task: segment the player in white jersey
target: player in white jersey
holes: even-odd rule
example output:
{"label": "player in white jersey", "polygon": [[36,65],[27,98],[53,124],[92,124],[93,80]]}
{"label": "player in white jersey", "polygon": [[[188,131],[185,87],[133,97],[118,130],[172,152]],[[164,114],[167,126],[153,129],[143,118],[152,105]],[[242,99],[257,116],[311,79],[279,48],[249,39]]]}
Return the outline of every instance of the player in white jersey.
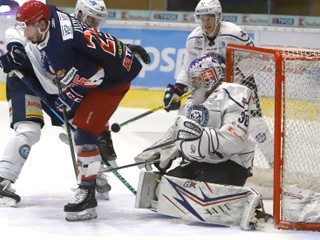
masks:
{"label": "player in white jersey", "polygon": [[[194,59],[208,53],[218,57],[225,61],[227,44],[231,43],[250,46],[254,46],[254,42],[248,34],[238,26],[229,22],[222,21],[222,8],[220,2],[217,0],[201,0],[195,8],[195,16],[196,20],[200,25],[194,29],[188,37],[186,43],[186,55],[185,55],[182,68],[177,78],[175,85],[170,84],[168,85],[164,95],[164,107],[166,111],[176,110],[180,108],[180,101],[173,101],[188,91],[187,73],[188,67]],[[256,83],[253,75],[247,76],[238,64],[237,71],[237,75],[240,79],[240,82],[245,85],[254,90],[254,101],[255,105],[251,112],[255,126],[250,135],[256,141],[257,145],[267,160],[269,165],[273,167],[273,137],[268,128],[262,116]]]}
{"label": "player in white jersey", "polygon": [[[20,196],[15,193],[11,186],[18,178],[24,164],[27,159],[32,146],[40,140],[41,130],[44,124],[42,110],[45,110],[52,119],[52,125],[62,126],[61,120],[55,116],[47,106],[41,102],[42,98],[46,98],[45,102],[51,104],[53,110],[55,109],[54,102],[57,97],[59,92],[57,87],[54,83],[54,75],[50,73],[50,68],[45,59],[36,46],[28,42],[24,36],[22,31],[13,26],[5,31],[8,53],[0,57],[0,62],[4,72],[8,73],[7,80],[7,96],[11,118],[11,126],[15,131],[15,135],[9,141],[0,160],[0,206],[10,206],[14,205],[20,201]],[[101,27],[106,20],[107,16],[107,9],[103,1],[78,0],[76,7],[76,15],[89,25],[92,24],[96,27]],[[97,192],[102,194],[105,199],[108,199],[111,187],[108,183],[106,176],[102,173],[97,174],[96,187]],[[106,141],[107,153],[105,157],[113,166],[117,166],[115,162],[116,156],[114,151],[110,132],[105,132],[103,139]],[[16,76],[9,72],[18,69],[27,75],[31,74],[36,81],[29,82],[32,86],[32,90],[26,85]]]}
{"label": "player in white jersey", "polygon": [[[163,176],[150,172],[141,172],[136,202],[136,207],[150,207],[162,214],[193,220],[230,226],[238,226],[245,230],[253,228],[257,220],[257,212],[264,217],[264,209],[256,210],[263,207],[259,193],[249,188],[243,187],[247,179],[251,174],[255,148],[255,144],[249,139],[250,119],[250,112],[253,106],[253,91],[249,88],[240,84],[223,82],[225,69],[224,65],[218,58],[207,55],[196,59],[191,63],[187,73],[189,85],[192,93],[186,105],[177,118],[173,130],[173,145],[167,146],[159,152],[161,163],[156,167],[164,173],[175,158],[181,156],[182,160],[179,165],[167,172]],[[147,151],[141,155],[148,155]],[[152,192],[156,189],[157,193]]]}

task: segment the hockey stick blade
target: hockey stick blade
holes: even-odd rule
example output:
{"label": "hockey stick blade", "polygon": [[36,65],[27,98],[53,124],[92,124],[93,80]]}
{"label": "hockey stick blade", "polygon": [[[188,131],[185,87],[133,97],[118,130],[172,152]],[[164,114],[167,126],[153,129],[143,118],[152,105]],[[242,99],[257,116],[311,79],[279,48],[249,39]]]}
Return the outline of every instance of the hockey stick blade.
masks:
{"label": "hockey stick blade", "polygon": [[64,133],[60,133],[59,135],[59,139],[64,143],[68,145],[69,145],[69,143],[68,136]]}

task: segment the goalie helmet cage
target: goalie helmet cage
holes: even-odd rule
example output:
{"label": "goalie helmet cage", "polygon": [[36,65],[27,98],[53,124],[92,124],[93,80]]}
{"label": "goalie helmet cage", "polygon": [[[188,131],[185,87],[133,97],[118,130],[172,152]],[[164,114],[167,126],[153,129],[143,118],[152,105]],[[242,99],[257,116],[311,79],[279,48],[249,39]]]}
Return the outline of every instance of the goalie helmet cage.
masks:
{"label": "goalie helmet cage", "polygon": [[320,231],[320,118],[320,51],[307,49],[283,48],[271,49],[229,44],[226,53],[226,82],[233,82],[246,85],[253,89],[257,87],[258,98],[253,101],[259,101],[261,112],[255,117],[262,118],[273,138],[271,155],[274,160],[274,168],[267,164],[262,149],[256,148],[254,160],[254,169],[260,169],[258,177],[264,179],[259,183],[273,186],[273,211],[275,227],[279,229],[288,229]]}

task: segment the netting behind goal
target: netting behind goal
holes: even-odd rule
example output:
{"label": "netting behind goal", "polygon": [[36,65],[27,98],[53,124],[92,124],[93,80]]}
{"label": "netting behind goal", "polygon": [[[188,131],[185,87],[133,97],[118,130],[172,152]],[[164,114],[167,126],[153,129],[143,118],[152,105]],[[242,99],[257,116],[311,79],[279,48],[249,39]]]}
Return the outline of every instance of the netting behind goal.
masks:
{"label": "netting behind goal", "polygon": [[252,138],[257,144],[254,162],[253,179],[256,184],[273,187],[275,225],[279,228],[298,229],[320,230],[320,51],[315,51],[303,49],[276,49],[256,48],[231,44],[227,49],[226,81],[247,85],[257,93],[255,100],[258,106],[252,114],[250,126]]}

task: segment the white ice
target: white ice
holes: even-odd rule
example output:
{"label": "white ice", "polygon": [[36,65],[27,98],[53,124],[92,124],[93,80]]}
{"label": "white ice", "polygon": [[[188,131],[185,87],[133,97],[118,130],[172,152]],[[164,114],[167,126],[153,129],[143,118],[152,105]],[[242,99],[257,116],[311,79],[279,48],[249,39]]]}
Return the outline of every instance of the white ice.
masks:
{"label": "white ice", "polygon": [[[111,173],[107,174],[112,188],[109,201],[100,200],[97,208],[98,218],[94,220],[78,222],[66,222],[63,210],[64,205],[73,199],[72,187],[76,185],[69,146],[61,142],[58,136],[64,129],[51,126],[48,118],[46,116],[46,125],[43,129],[40,142],[34,146],[18,180],[14,185],[17,192],[22,198],[21,202],[14,208],[0,208],[0,233],[1,239],[37,239],[46,240],[53,239],[57,240],[88,239],[117,239],[121,238],[142,239],[220,239],[227,240],[231,239],[262,240],[266,239],[283,240],[293,240],[297,239],[310,240],[320,239],[320,234],[316,232],[277,230],[271,225],[262,230],[256,231],[243,231],[236,228],[218,227],[164,216],[146,209],[134,209],[135,196]],[[118,156],[118,165],[124,165],[133,163],[133,157],[160,138],[173,122],[176,114],[175,112],[170,113],[160,110],[148,116],[124,126],[119,133],[113,133],[114,146]],[[9,127],[9,120],[7,103],[0,101],[0,134],[1,138],[0,151],[1,155],[8,140],[14,133]],[[120,108],[111,119],[111,123],[121,123],[148,110],[146,109],[130,109]],[[140,170],[136,166],[118,171],[136,190]],[[266,207],[268,212],[272,213],[272,201],[266,201]]]}

